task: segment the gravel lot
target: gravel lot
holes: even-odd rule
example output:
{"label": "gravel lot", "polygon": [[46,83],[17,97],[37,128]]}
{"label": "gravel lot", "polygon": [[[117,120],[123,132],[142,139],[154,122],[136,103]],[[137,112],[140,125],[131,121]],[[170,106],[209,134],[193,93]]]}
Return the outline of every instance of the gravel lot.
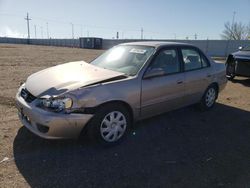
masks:
{"label": "gravel lot", "polygon": [[128,138],[118,145],[110,148],[103,148],[86,140],[80,143],[74,140],[67,140],[55,141],[42,139],[32,134],[22,126],[17,117],[17,111],[14,106],[14,97],[20,82],[24,82],[28,75],[47,67],[71,61],[82,60],[89,61],[104,51],[97,50],[21,45],[12,45],[0,44],[0,162],[0,187],[114,187],[210,187],[240,187],[245,188],[250,186],[250,78],[238,78],[233,82],[228,82],[226,89],[222,92],[214,109],[207,112],[199,112],[193,107],[187,107],[136,123],[134,129],[130,131]]}

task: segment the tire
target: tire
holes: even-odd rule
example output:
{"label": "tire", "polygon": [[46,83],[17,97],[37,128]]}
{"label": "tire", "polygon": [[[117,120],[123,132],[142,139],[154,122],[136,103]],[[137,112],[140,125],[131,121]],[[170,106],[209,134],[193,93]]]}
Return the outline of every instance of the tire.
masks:
{"label": "tire", "polygon": [[108,104],[101,107],[100,108],[92,119],[88,125],[87,130],[87,134],[90,139],[92,142],[96,142],[96,141],[102,144],[109,145],[113,145],[111,144],[117,143],[124,139],[131,125],[131,117],[128,111],[124,105],[118,104],[112,103],[114,104]]}
{"label": "tire", "polygon": [[211,85],[206,89],[206,90],[201,100],[199,105],[200,109],[201,110],[203,111],[211,109],[214,105],[218,96],[218,89],[215,84]]}
{"label": "tire", "polygon": [[235,76],[235,63],[227,63],[226,66],[226,75],[228,80],[233,80]]}

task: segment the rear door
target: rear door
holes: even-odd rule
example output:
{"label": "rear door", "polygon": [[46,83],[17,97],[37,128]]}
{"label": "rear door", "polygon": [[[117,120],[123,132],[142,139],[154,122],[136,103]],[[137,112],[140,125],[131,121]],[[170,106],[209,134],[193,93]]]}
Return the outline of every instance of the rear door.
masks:
{"label": "rear door", "polygon": [[203,53],[199,50],[193,47],[182,47],[180,50],[181,55],[181,59],[183,63],[183,67],[185,74],[184,73],[185,87],[185,92],[184,103],[187,105],[199,102],[206,89],[210,84],[212,81],[212,69],[208,60]]}
{"label": "rear door", "polygon": [[181,65],[179,56],[176,48],[164,48],[158,52],[152,62],[149,66],[146,72],[152,69],[164,69],[164,74],[160,76],[149,78],[142,79],[141,90],[141,114],[142,118],[149,117],[167,111],[178,108],[182,105],[184,93],[184,74],[181,70]]}

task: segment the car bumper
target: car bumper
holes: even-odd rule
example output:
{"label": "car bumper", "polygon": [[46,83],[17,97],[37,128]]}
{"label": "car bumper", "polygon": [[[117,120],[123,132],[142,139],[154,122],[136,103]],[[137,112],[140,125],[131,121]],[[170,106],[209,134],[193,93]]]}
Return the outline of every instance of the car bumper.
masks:
{"label": "car bumper", "polygon": [[46,111],[37,107],[34,103],[27,103],[18,93],[16,96],[16,106],[18,110],[19,119],[25,127],[35,134],[43,138],[50,139],[61,139],[78,138],[81,132],[84,127],[93,116],[92,114],[65,114],[57,113]]}
{"label": "car bumper", "polygon": [[235,71],[236,75],[249,77],[250,75],[250,60],[248,59],[237,59],[237,62],[235,67]]}

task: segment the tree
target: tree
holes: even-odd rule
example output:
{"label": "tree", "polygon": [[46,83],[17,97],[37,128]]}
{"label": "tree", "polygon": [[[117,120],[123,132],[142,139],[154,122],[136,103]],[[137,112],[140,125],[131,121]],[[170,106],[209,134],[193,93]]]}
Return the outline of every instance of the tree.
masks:
{"label": "tree", "polygon": [[250,21],[247,27],[248,31],[248,40],[250,40]]}
{"label": "tree", "polygon": [[226,22],[224,25],[225,28],[224,29],[221,35],[222,39],[229,40],[247,40],[249,38],[250,34],[250,22],[249,25],[245,25],[240,22],[233,22],[235,23]]}

